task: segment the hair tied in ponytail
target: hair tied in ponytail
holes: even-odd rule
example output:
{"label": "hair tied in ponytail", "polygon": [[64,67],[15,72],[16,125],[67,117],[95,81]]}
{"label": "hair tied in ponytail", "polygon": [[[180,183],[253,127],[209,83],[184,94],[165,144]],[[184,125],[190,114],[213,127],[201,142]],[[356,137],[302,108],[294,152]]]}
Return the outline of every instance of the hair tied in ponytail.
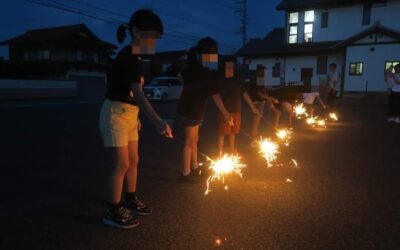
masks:
{"label": "hair tied in ponytail", "polygon": [[125,40],[126,36],[126,29],[128,29],[129,25],[127,24],[123,24],[121,25],[120,25],[117,31],[117,41],[121,44]]}

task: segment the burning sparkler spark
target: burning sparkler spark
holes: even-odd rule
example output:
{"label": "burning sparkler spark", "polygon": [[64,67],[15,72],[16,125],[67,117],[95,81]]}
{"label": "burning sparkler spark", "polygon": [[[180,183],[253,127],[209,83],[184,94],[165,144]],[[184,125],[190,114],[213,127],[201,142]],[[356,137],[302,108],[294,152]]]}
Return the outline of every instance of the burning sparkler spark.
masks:
{"label": "burning sparkler spark", "polygon": [[338,121],[338,117],[336,113],[329,113],[329,118],[334,121]]}
{"label": "burning sparkler spark", "polygon": [[306,123],[309,125],[315,125],[316,123],[317,122],[315,117],[309,117],[311,118],[307,118]]}
{"label": "burning sparkler spark", "polygon": [[260,143],[259,141],[260,147],[260,149],[259,153],[265,158],[268,167],[272,167],[274,165],[273,164],[277,158],[277,154],[279,153],[279,145],[275,142],[270,139],[266,138],[267,139],[261,139]]}
{"label": "burning sparkler spark", "polygon": [[311,117],[307,118],[306,122],[309,126],[310,125],[315,128],[315,127],[319,126],[320,127],[324,127],[325,129],[326,125],[326,120],[322,119],[319,119],[318,117]]}
{"label": "burning sparkler spark", "polygon": [[303,103],[299,104],[298,103],[295,107],[294,105],[294,111],[297,118],[300,119],[303,117],[307,117],[309,116],[306,109],[303,104]]}
{"label": "burning sparkler spark", "polygon": [[326,121],[322,119],[318,120],[317,121],[317,125],[321,127],[326,127]]}
{"label": "burning sparkler spark", "polygon": [[289,146],[289,142],[291,138],[291,134],[293,133],[291,130],[287,129],[281,129],[276,132],[276,136],[283,142],[285,146]]}
{"label": "burning sparkler spark", "polygon": [[288,183],[292,183],[293,181],[291,179],[287,178],[286,181]]}
{"label": "burning sparkler spark", "polygon": [[[216,160],[209,159],[207,160],[211,162],[210,163],[209,169],[211,170],[211,174],[207,180],[207,188],[205,192],[205,196],[206,195],[211,191],[210,187],[210,183],[215,181],[217,180],[222,180],[223,184],[224,183],[224,179],[226,175],[235,174],[240,175],[238,176],[242,177],[242,169],[246,167],[246,165],[242,163],[241,164],[241,160],[240,156],[232,156],[225,154],[220,159]],[[225,186],[223,189],[228,190],[228,186]]]}

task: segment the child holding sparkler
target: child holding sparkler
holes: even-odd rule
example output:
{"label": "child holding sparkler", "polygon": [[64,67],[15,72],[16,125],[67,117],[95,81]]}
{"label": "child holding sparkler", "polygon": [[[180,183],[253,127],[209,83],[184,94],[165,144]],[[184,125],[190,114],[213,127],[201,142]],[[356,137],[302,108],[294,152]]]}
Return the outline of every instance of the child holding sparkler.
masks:
{"label": "child holding sparkler", "polygon": [[235,140],[236,135],[239,134],[241,122],[241,112],[242,96],[256,117],[260,114],[257,108],[253,103],[240,80],[234,77],[235,59],[232,55],[224,58],[220,65],[224,75],[217,83],[217,91],[221,96],[223,103],[227,110],[233,118],[233,124],[228,123],[221,112],[219,112],[218,119],[218,138],[217,143],[220,156],[223,156],[224,140],[227,135],[229,139],[229,151],[232,155],[236,153]]}
{"label": "child holding sparkler", "polygon": [[[249,94],[252,101],[255,106],[258,110],[258,115],[254,115],[252,121],[251,135],[253,139],[258,141],[258,131],[260,122],[263,116],[264,112],[265,103],[267,102],[269,107],[275,116],[274,127],[278,127],[280,116],[281,116],[281,112],[275,108],[274,104],[278,103],[277,99],[268,95],[266,91],[265,84],[265,67],[259,63],[256,70],[256,76],[250,81],[248,89]],[[250,144],[253,146],[257,146],[257,143],[254,141]]]}
{"label": "child holding sparkler", "polygon": [[211,71],[218,68],[218,46],[215,40],[209,37],[199,39],[197,46],[190,49],[188,57],[188,68],[182,71],[181,75],[184,81],[183,90],[178,105],[178,112],[180,116],[184,127],[185,141],[183,149],[183,170],[180,176],[181,182],[193,182],[199,171],[199,166],[197,157],[198,151],[197,152],[199,133],[199,128],[205,113],[207,100],[211,95],[219,110],[223,115],[226,122],[233,124],[233,119],[231,115],[224,106],[220,95],[216,91],[216,84],[215,82],[217,74]]}
{"label": "child holding sparkler", "polygon": [[[142,87],[141,56],[154,53],[156,40],[163,32],[163,25],[159,17],[150,10],[143,9],[135,12],[132,16],[129,23],[119,27],[117,34],[118,40],[121,44],[126,37],[125,33],[127,28],[132,38],[132,43],[120,51],[111,67],[108,78],[106,99],[102,106],[100,114],[99,125],[104,145],[107,149],[107,154],[112,156],[113,169],[109,179],[111,185],[108,200],[108,207],[104,213],[103,222],[107,225],[125,229],[136,227],[140,224],[133,214],[146,215],[151,214],[151,209],[137,197],[136,190],[139,155],[138,154],[138,145],[139,137],[138,132],[141,126],[138,116],[139,108],[145,113],[155,126],[158,132],[167,137],[172,138],[172,133],[168,124],[159,117],[143,94]],[[126,188],[123,202],[122,195],[124,180]]]}

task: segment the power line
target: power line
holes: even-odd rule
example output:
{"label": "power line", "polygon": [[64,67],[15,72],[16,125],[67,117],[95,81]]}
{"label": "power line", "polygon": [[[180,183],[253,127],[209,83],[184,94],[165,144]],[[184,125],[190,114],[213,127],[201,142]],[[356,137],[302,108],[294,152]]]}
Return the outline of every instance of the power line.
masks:
{"label": "power line", "polygon": [[[70,6],[55,0],[40,1],[36,0],[25,0],[25,1],[42,6],[52,8],[71,13],[84,16],[90,18],[98,20],[117,26],[125,22],[123,20],[95,13],[86,9],[82,9]],[[165,35],[175,38],[188,40],[192,42],[197,41],[199,37],[182,32],[171,29],[169,29],[170,34]],[[230,48],[228,49],[233,49],[232,45],[220,43],[221,47]],[[96,9],[101,10],[104,12],[107,12],[107,10],[96,6]],[[85,4],[85,6],[92,8],[93,5]],[[122,17],[128,17],[121,14],[117,14]],[[82,2],[77,0],[69,0],[76,2]]]}
{"label": "power line", "polygon": [[242,6],[240,8],[236,10],[236,14],[237,12],[241,18],[241,23],[240,32],[242,35],[242,42],[243,46],[246,44],[247,40],[247,30],[248,20],[248,16],[247,11],[248,13],[247,4],[247,0],[238,0],[234,2]]}

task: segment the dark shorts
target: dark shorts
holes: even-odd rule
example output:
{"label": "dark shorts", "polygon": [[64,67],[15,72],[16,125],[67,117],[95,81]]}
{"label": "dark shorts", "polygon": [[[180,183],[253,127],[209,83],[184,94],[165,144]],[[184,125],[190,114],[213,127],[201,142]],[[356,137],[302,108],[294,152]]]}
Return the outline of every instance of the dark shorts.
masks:
{"label": "dark shorts", "polygon": [[226,135],[237,134],[240,132],[241,120],[241,114],[239,113],[230,113],[233,118],[233,120],[234,126],[230,126],[225,120],[223,115],[220,113],[219,112],[218,119],[218,134],[221,135]]}
{"label": "dark shorts", "polygon": [[183,126],[187,126],[191,127],[198,126],[198,125],[202,124],[202,120],[198,120],[192,119],[182,116],[180,116],[180,120]]}

